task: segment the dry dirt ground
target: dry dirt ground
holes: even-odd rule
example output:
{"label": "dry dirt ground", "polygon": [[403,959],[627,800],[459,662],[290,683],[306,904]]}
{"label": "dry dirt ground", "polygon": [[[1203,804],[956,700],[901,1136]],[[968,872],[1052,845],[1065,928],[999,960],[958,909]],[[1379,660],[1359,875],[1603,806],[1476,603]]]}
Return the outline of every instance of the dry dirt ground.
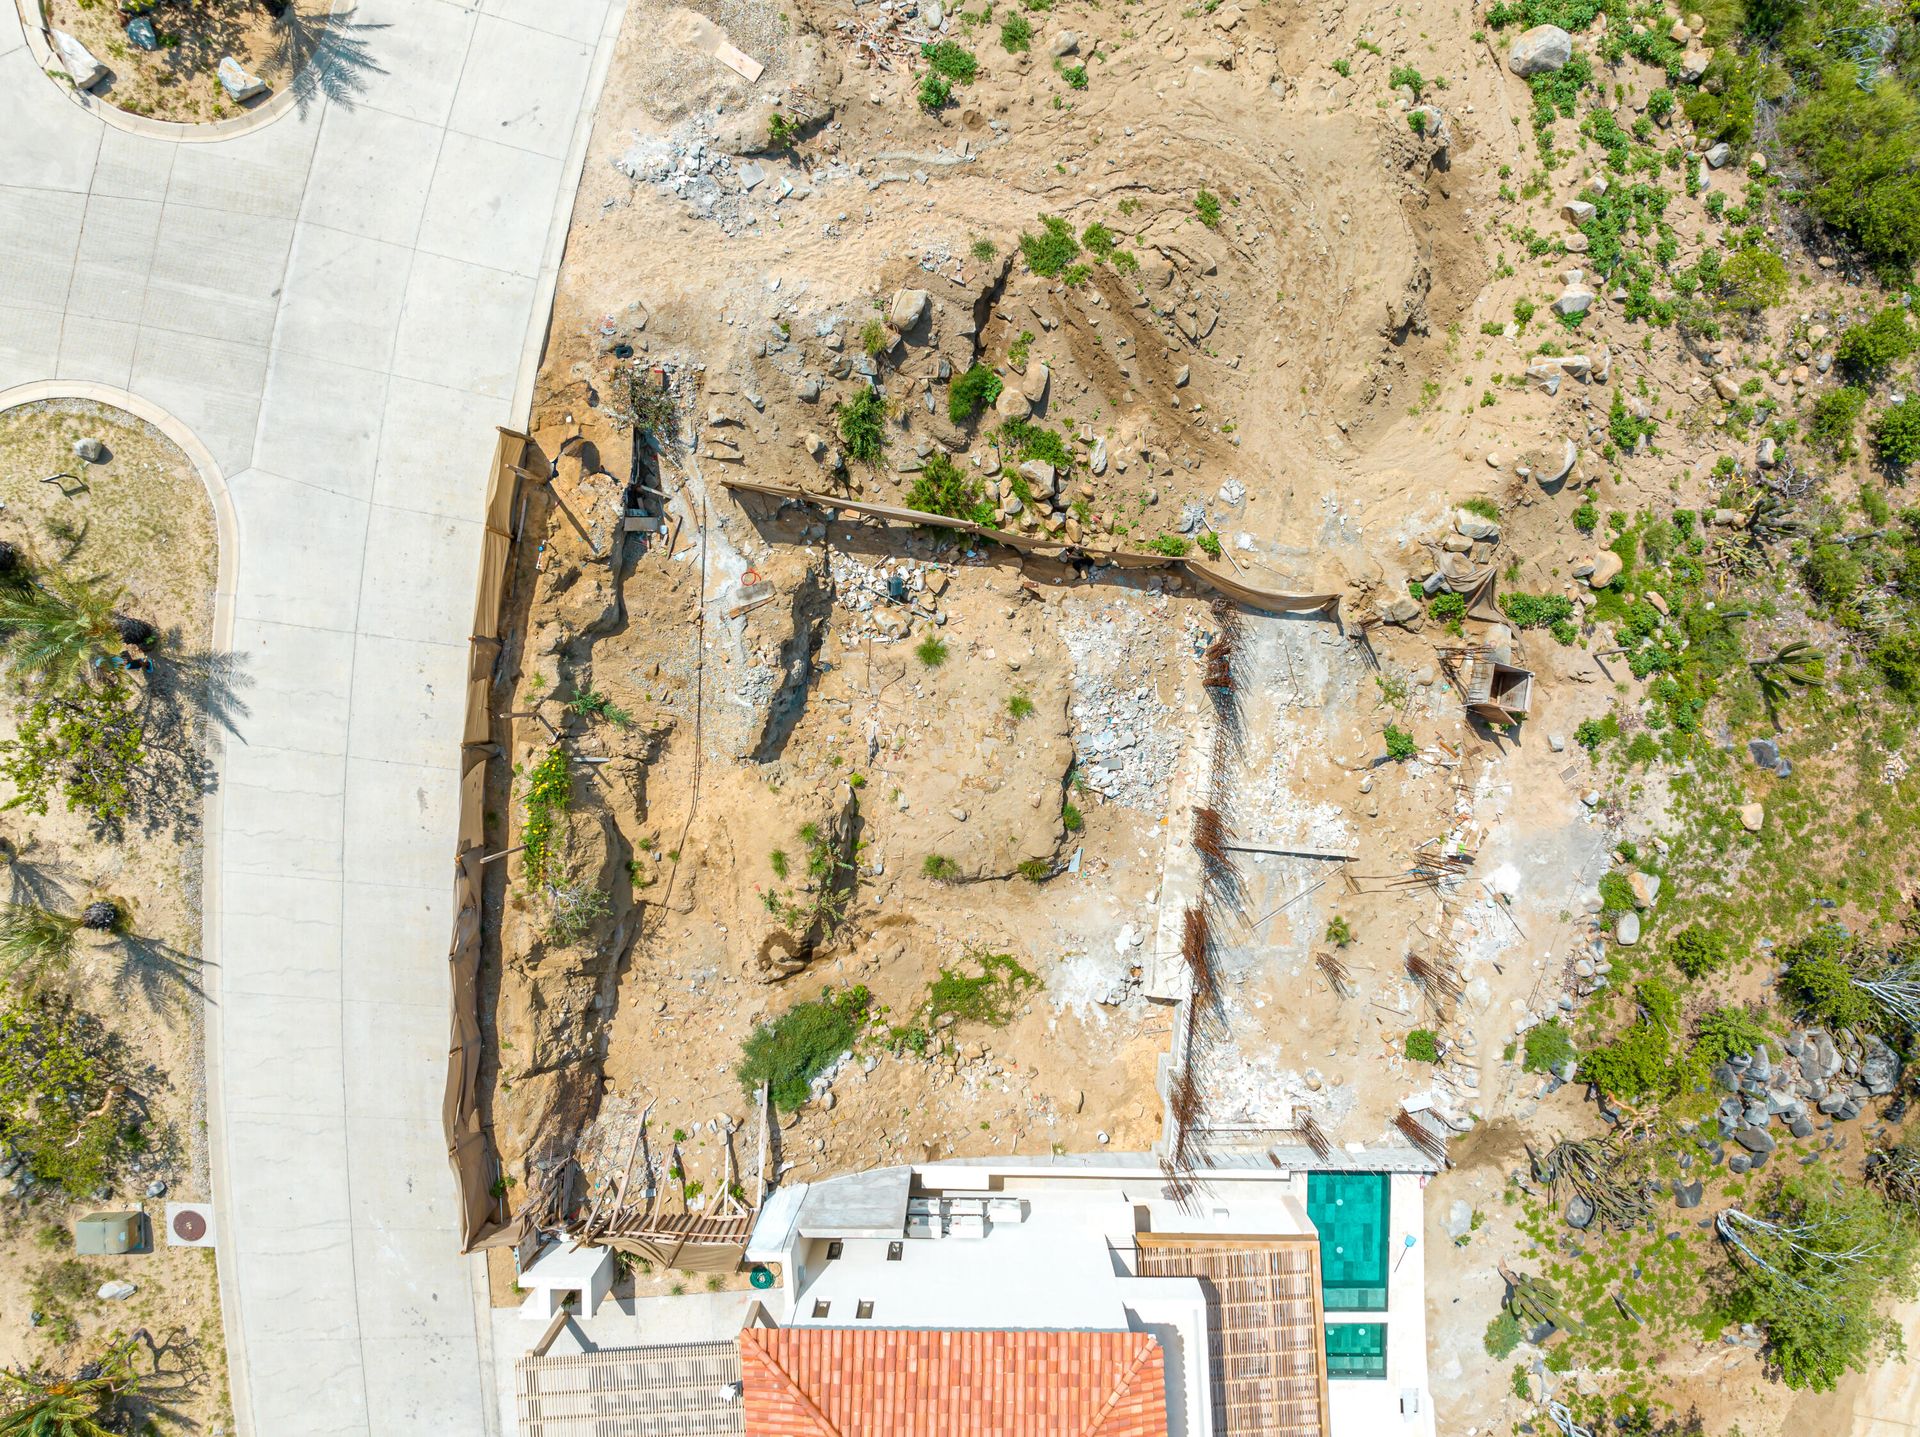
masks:
{"label": "dry dirt ground", "polygon": [[[210,1201],[205,1132],[201,1002],[198,991],[201,861],[197,759],[159,762],[170,786],[143,799],[121,837],[102,836],[55,800],[48,815],[0,812],[0,832],[16,855],[6,871],[7,898],[68,910],[109,895],[128,913],[131,938],[81,948],[71,967],[45,981],[103,1020],[131,1047],[145,1148],[105,1190],[75,1197],[8,1175],[0,1219],[0,1366],[36,1361],[60,1370],[86,1360],[108,1333],[142,1327],[169,1350],[154,1388],[183,1430],[205,1430],[228,1418],[224,1344],[212,1250],[167,1247],[164,1212],[167,1200]],[[155,687],[176,689],[206,661],[218,554],[213,516],[203,485],[187,458],[150,425],[109,407],[73,401],[48,401],[0,412],[0,535],[44,570],[59,565],[125,590],[118,608],[155,624],[164,635],[155,663]],[[72,1221],[89,1212],[135,1208],[148,1212],[157,1247],[151,1254],[114,1258],[73,1256]],[[76,459],[71,446],[83,436],[102,440],[110,457],[98,465]],[[100,1301],[96,1289],[115,1279],[133,1282],[138,1291],[123,1301]],[[0,708],[0,736],[12,736],[12,694]],[[177,728],[155,726],[160,743],[180,739]],[[201,746],[190,729],[185,738],[195,756]]]}
{"label": "dry dirt ground", "polygon": [[240,113],[247,106],[234,103],[216,76],[221,59],[231,56],[276,94],[292,83],[301,60],[319,41],[330,10],[329,0],[290,0],[278,17],[260,0],[196,0],[192,5],[164,4],[150,14],[159,48],[146,51],[128,36],[126,16],[114,0],[47,0],[46,14],[53,27],[77,37],[111,72],[93,91],[123,110],[155,119],[188,122],[216,120]]}
{"label": "dry dirt ground", "polygon": [[[796,1178],[923,1156],[1145,1146],[1162,1135],[1161,1075],[1178,1010],[1152,998],[1196,880],[1187,826],[1212,732],[1200,656],[1219,628],[1203,589],[1098,563],[1101,549],[1212,531],[1242,582],[1295,593],[1340,593],[1342,617],[1248,615],[1243,642],[1244,737],[1229,766],[1236,841],[1353,856],[1241,855],[1241,913],[1219,942],[1222,1032],[1203,1053],[1204,1126],[1220,1144],[1263,1141],[1309,1112],[1337,1141],[1387,1141],[1402,1102],[1425,1102],[1461,1131],[1492,1118],[1429,1198],[1495,1210],[1525,1122],[1574,1135],[1598,1126],[1569,1090],[1547,1097],[1507,1056],[1519,1026],[1569,1003],[1614,845],[1659,836],[1662,795],[1585,803],[1598,784],[1573,732],[1642,685],[1579,646],[1473,626],[1537,676],[1531,718],[1515,736],[1468,723],[1444,671],[1441,627],[1383,623],[1446,544],[1520,589],[1592,599],[1571,573],[1594,546],[1571,522],[1576,507],[1711,506],[1709,470],[1737,446],[1710,400],[1720,370],[1783,397],[1819,388],[1806,321],[1833,326],[1855,299],[1796,250],[1798,316],[1709,354],[1625,320],[1605,295],[1574,337],[1545,313],[1578,255],[1530,255],[1518,227],[1563,234],[1559,210],[1601,166],[1594,150],[1524,197],[1504,183],[1535,168],[1529,97],[1462,7],[1059,4],[1033,13],[1030,52],[1004,51],[999,21],[902,5],[633,4],[596,120],[533,416],[548,486],[529,485],[497,710],[513,712],[512,781],[492,787],[489,832],[502,850],[521,841],[527,777],[561,735],[576,758],[558,850],[567,881],[612,895],[576,938],[556,939],[520,856],[492,870],[494,1128],[513,1186],[532,1185],[582,1137],[627,1124],[648,1102],[705,1195],[752,1159],[755,1114],[734,1072],[746,1034],[801,999],[861,982],[903,1023],[942,970],[1008,952],[1039,979],[1008,1026],[940,1029],[925,1054],[873,1038],[780,1129],[775,1161]],[[1433,1374],[1445,1432],[1526,1416],[1479,1339],[1499,1300],[1491,1259],[1525,1248],[1510,1215],[1433,1259]],[[1079,568],[726,489],[731,476],[898,505],[938,448],[1012,529],[1080,542]],[[1714,1431],[1772,1432],[1781,1404],[1754,1400],[1759,1361],[1744,1347],[1675,1366]],[[1023,415],[1060,433],[1072,458],[1060,514],[1008,499],[1015,460],[994,431]],[[1125,259],[1042,278],[1017,251],[1048,215],[1110,228]],[[773,855],[800,856],[823,834],[852,873],[842,920],[825,932]],[[981,72],[936,115],[916,106],[921,43],[938,33],[977,52]],[[890,407],[882,461],[846,460],[834,413],[876,380]],[[1615,393],[1661,421],[1659,462],[1601,459]],[[1547,338],[1592,355],[1591,372],[1548,393],[1522,373]],[[952,421],[948,382],[978,362],[1004,380],[994,413]],[[1418,67],[1446,130],[1417,134],[1389,74]],[[1661,77],[1627,60],[1605,86],[1629,126]],[[1670,207],[1683,264],[1717,239],[1701,198]],[[1411,953],[1448,966],[1462,991],[1431,995],[1406,976]],[[1498,535],[1470,543],[1455,507],[1472,499],[1498,506]],[[1417,872],[1439,852],[1473,856],[1464,880],[1423,884]],[[1427,1026],[1448,1044],[1437,1068],[1404,1056],[1406,1033]],[[667,396],[671,436],[636,443],[633,418]],[[751,84],[712,57],[722,39],[766,66]],[[1580,457],[1564,483],[1526,476],[1569,443]],[[1346,927],[1344,994],[1316,960]],[[1413,758],[1387,761],[1388,724],[1412,736]],[[792,148],[768,145],[773,113],[799,125]]]}

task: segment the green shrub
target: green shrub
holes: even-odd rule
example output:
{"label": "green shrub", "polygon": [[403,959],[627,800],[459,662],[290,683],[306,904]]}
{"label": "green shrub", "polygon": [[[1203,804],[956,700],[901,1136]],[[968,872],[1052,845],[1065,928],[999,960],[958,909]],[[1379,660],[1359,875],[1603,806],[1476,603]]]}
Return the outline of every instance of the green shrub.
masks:
{"label": "green shrub", "polygon": [[1412,735],[1407,731],[1395,725],[1389,724],[1383,729],[1383,737],[1387,754],[1390,760],[1403,761],[1413,758],[1418,753],[1418,746]]}
{"label": "green shrub", "polygon": [[0,1013],[0,1143],[13,1148],[39,1181],[59,1186],[76,1199],[93,1199],[128,1148],[128,1109],[115,1092],[128,1080],[125,1045],[100,1020],[54,992],[43,992],[21,997]]}
{"label": "green shrub", "polygon": [[1181,536],[1173,534],[1160,534],[1147,541],[1144,546],[1147,551],[1167,557],[1177,558],[1185,556],[1189,551],[1191,546],[1189,541]]}
{"label": "green shrub", "polygon": [[1326,931],[1327,940],[1339,947],[1348,946],[1353,940],[1355,933],[1349,921],[1343,916],[1336,914],[1331,920]]}
{"label": "green shrub", "polygon": [[1656,119],[1671,114],[1675,106],[1675,97],[1672,91],[1663,85],[1648,94],[1646,105],[1647,113]]}
{"label": "green shrub", "polygon": [[1588,1050],[1581,1060],[1581,1076],[1612,1097],[1633,1102],[1648,1096],[1663,1096],[1672,1089],[1676,1078],[1668,1035],[1654,1024],[1641,1019],[1612,1043]]}
{"label": "green shrub", "polygon": [[930,669],[940,667],[948,658],[948,645],[935,634],[928,634],[915,646],[914,653],[920,664]]}
{"label": "green shrub", "polygon": [[1500,509],[1498,503],[1490,497],[1476,496],[1463,501],[1458,507],[1462,510],[1492,522],[1497,522],[1500,518]]}
{"label": "green shrub", "polygon": [[1841,928],[1827,925],[1784,951],[1786,971],[1780,982],[1781,989],[1800,1009],[1834,1026],[1876,1026],[1873,1002],[1854,982],[1855,941]]}
{"label": "green shrub", "polygon": [[1893,468],[1904,469],[1920,458],[1920,399],[1909,398],[1887,409],[1873,422],[1872,435],[1876,454],[1883,463]]}
{"label": "green shrub", "polygon": [[809,1099],[811,1081],[858,1041],[866,1025],[871,1004],[870,994],[863,985],[836,992],[824,989],[821,999],[801,1002],[778,1017],[761,1023],[747,1037],[736,1073],[748,1093],[764,1082],[777,1109],[792,1112]]}
{"label": "green shrub", "polygon": [[952,40],[942,40],[936,43],[922,44],[921,53],[934,71],[950,80],[961,83],[971,83],[977,76],[978,62],[974,53]]}
{"label": "green shrub", "polygon": [[922,876],[937,882],[954,882],[959,878],[960,872],[958,865],[950,858],[937,854],[928,854],[923,858]]}
{"label": "green shrub", "polygon": [[1443,590],[1432,598],[1429,604],[1429,614],[1435,620],[1452,626],[1463,620],[1466,614],[1466,601],[1464,595],[1450,590]]}
{"label": "green shrub", "polygon": [[1777,254],[1755,246],[1739,250],[1721,269],[1718,287],[1718,303],[1721,308],[1751,315],[1781,304],[1787,296],[1788,277],[1784,260]]}
{"label": "green shrub", "polygon": [[1064,829],[1070,833],[1079,833],[1084,827],[1084,816],[1080,809],[1069,801],[1063,804],[1061,818]]}
{"label": "green shrub", "polygon": [[936,113],[950,103],[952,96],[952,83],[946,76],[934,71],[929,71],[921,77],[917,92],[917,102],[922,109],[930,113]]}
{"label": "green shrub", "polygon": [[778,152],[792,149],[798,139],[801,125],[776,111],[769,116],[768,149]]}
{"label": "green shrub", "polygon": [[1585,499],[1572,515],[1572,523],[1580,533],[1591,535],[1598,526],[1599,510],[1590,497]]}
{"label": "green shrub", "polygon": [[1088,225],[1082,232],[1081,240],[1087,252],[1102,260],[1109,259],[1117,248],[1118,240],[1113,231],[1102,223],[1095,222]]}
{"label": "green shrub", "polygon": [[1809,206],[1826,223],[1848,235],[1872,263],[1909,269],[1920,256],[1920,109],[1901,81],[1888,74],[1868,89],[1860,88],[1854,66],[1837,63],[1822,74],[1818,88],[1780,122],[1780,137],[1808,161],[1817,180],[1808,197]]}
{"label": "green shrub", "polygon": [[1198,533],[1195,538],[1195,542],[1199,549],[1212,558],[1219,559],[1222,555],[1222,544],[1218,535],[1209,530]]}
{"label": "green shrub", "polygon": [[1848,384],[1819,396],[1811,408],[1807,430],[1809,441],[1813,446],[1838,459],[1850,457],[1854,451],[1853,437],[1856,424],[1868,397],[1866,391]]}
{"label": "green shrub", "polygon": [[870,357],[877,357],[890,347],[893,338],[886,326],[877,318],[871,318],[863,324],[859,337],[862,350]]}
{"label": "green shrub", "polygon": [[523,874],[529,884],[538,885],[546,881],[555,861],[552,844],[558,818],[570,809],[571,783],[568,758],[564,750],[556,745],[545,754],[527,776],[527,790],[523,800],[525,815],[521,836],[521,862]]}
{"label": "green shrub", "polygon": [[1019,238],[1020,249],[1031,271],[1037,276],[1052,277],[1063,273],[1079,253],[1079,245],[1068,222],[1058,216],[1040,215],[1042,233],[1022,233]]}
{"label": "green shrub", "polygon": [[877,390],[866,388],[850,400],[843,403],[837,408],[837,422],[842,439],[850,456],[864,462],[877,462],[881,457],[886,443],[885,424],[887,417],[887,404]]}
{"label": "green shrub", "polygon": [[1522,1340],[1523,1334],[1519,1320],[1510,1312],[1503,1309],[1488,1323],[1483,1339],[1484,1349],[1493,1359],[1502,1360],[1512,1354]]}
{"label": "green shrub", "polygon": [[1202,188],[1195,197],[1195,210],[1202,223],[1210,228],[1216,228],[1222,216],[1222,208],[1220,199],[1210,191]]}
{"label": "green shrub", "polygon": [[1521,628],[1549,627],[1554,623],[1571,618],[1573,612],[1573,600],[1563,595],[1538,595],[1519,592],[1513,592],[1500,595],[1499,607],[1515,625]]}
{"label": "green shrub", "polygon": [[1620,731],[1617,717],[1610,713],[1599,719],[1588,719],[1581,722],[1575,730],[1575,741],[1590,753],[1594,752],[1603,741],[1618,737]]}
{"label": "green shrub", "polygon": [[1893,367],[1913,354],[1920,342],[1902,307],[1886,306],[1867,322],[1848,327],[1841,335],[1834,352],[1836,364],[1849,382],[1865,387],[1883,378]]}
{"label": "green shrub", "polygon": [[1695,924],[1682,929],[1672,935],[1667,944],[1666,956],[1687,978],[1696,979],[1726,965],[1731,956],[1731,936],[1720,928]]}
{"label": "green shrub", "polygon": [[1604,874],[1597,885],[1603,906],[1600,916],[1603,923],[1620,915],[1633,910],[1635,906],[1631,887],[1625,875],[1617,870]]}
{"label": "green shrub", "polygon": [[1010,955],[981,951],[968,955],[981,971],[971,976],[943,967],[929,990],[927,1024],[932,1028],[940,1017],[950,1014],[957,1020],[1002,1028],[1013,1018],[1028,992],[1039,985],[1040,979]]}
{"label": "green shrub", "polygon": [[994,519],[993,505],[984,499],[978,481],[963,473],[944,450],[934,448],[929,453],[906,497],[906,507],[923,512],[989,525]]}
{"label": "green shrub", "polygon": [[1003,48],[1009,53],[1021,53],[1029,50],[1033,32],[1031,24],[1023,15],[1016,13],[1008,16],[1002,23],[1000,37]]}
{"label": "green shrub", "polygon": [[991,368],[976,364],[954,379],[949,387],[948,406],[950,419],[957,424],[966,422],[998,400],[1003,389],[1003,381]]}
{"label": "green shrub", "polygon": [[1732,1007],[1716,1007],[1702,1015],[1695,1029],[1695,1053],[1709,1066],[1724,1061],[1735,1054],[1750,1053],[1769,1038],[1768,1031],[1748,1009]]}
{"label": "green shrub", "polygon": [[1009,715],[1016,721],[1023,720],[1033,715],[1036,711],[1036,707],[1030,697],[1022,692],[1010,696],[1007,704]]}
{"label": "green shrub", "polygon": [[1544,1073],[1572,1061],[1575,1056],[1575,1049],[1570,1036],[1557,1019],[1531,1027],[1525,1035],[1523,1069],[1529,1072]]}
{"label": "green shrub", "polygon": [[1062,66],[1059,71],[1063,80],[1074,90],[1084,90],[1088,87],[1089,79],[1088,72],[1084,66]]}
{"label": "green shrub", "polygon": [[1878,643],[1871,653],[1872,661],[1890,690],[1897,695],[1910,701],[1920,700],[1920,636],[1910,630],[1901,630],[1889,634]]}
{"label": "green shrub", "polygon": [[1815,545],[1804,567],[1803,574],[1809,592],[1822,603],[1831,608],[1844,604],[1856,595],[1864,581],[1864,570],[1848,548],[1837,543]]}
{"label": "green shrub", "polygon": [[1409,1060],[1436,1065],[1440,1060],[1437,1037],[1432,1030],[1416,1029],[1408,1033],[1405,1040],[1404,1053]]}
{"label": "green shrub", "polygon": [[1426,82],[1421,72],[1410,66],[1402,65],[1392,68],[1389,80],[1390,88],[1397,88],[1403,86],[1411,87],[1414,98],[1417,102],[1422,96]]}

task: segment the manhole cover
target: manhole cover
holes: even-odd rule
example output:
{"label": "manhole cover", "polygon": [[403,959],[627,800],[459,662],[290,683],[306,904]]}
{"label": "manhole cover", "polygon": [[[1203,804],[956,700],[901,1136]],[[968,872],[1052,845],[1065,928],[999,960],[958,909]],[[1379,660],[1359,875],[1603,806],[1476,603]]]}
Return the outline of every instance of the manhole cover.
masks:
{"label": "manhole cover", "polygon": [[171,1225],[174,1235],[183,1241],[189,1243],[198,1242],[205,1237],[207,1230],[206,1218],[201,1213],[191,1210],[181,1210],[174,1214]]}

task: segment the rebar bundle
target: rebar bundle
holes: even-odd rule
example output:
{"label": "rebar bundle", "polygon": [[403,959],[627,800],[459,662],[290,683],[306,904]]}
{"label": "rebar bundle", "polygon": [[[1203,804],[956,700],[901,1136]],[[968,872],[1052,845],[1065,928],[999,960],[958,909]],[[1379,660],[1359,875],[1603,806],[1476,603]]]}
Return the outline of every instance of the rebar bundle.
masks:
{"label": "rebar bundle", "polygon": [[1406,972],[1421,988],[1426,1001],[1437,1011],[1443,1013],[1451,1012],[1463,992],[1463,984],[1458,974],[1442,959],[1433,959],[1419,953],[1409,952],[1405,959]]}
{"label": "rebar bundle", "polygon": [[1417,1115],[1402,1109],[1395,1115],[1394,1126],[1415,1148],[1430,1159],[1444,1166],[1448,1164],[1445,1137],[1419,1119]]}
{"label": "rebar bundle", "polygon": [[1323,1161],[1330,1157],[1332,1150],[1331,1140],[1310,1112],[1301,1116],[1298,1123],[1298,1129],[1307,1146]]}
{"label": "rebar bundle", "polygon": [[1313,956],[1316,963],[1328,979],[1338,996],[1345,997],[1351,995],[1352,989],[1351,974],[1344,960],[1336,950],[1329,949],[1316,951]]}
{"label": "rebar bundle", "polygon": [[1210,923],[1203,907],[1194,904],[1185,911],[1183,921],[1182,957],[1189,973],[1191,995],[1194,1000],[1212,1002],[1215,993],[1212,962],[1212,940]]}

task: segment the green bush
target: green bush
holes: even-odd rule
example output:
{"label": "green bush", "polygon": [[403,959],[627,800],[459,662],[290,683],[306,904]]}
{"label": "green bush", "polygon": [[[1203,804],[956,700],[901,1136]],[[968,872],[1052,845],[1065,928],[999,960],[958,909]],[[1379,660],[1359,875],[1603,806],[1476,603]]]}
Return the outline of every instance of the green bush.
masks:
{"label": "green bush", "polygon": [[948,658],[948,647],[944,641],[936,635],[928,634],[915,646],[914,653],[919,662],[925,667],[931,669],[940,667]]}
{"label": "green bush", "polygon": [[1389,724],[1383,729],[1383,737],[1387,754],[1390,760],[1403,761],[1413,758],[1418,753],[1418,746],[1412,735],[1407,731],[1395,725]]}
{"label": "green bush", "polygon": [[953,40],[942,40],[936,43],[923,44],[921,52],[933,70],[946,78],[959,83],[970,83],[977,77],[978,63],[976,55]]}
{"label": "green bush", "polygon": [[1503,1309],[1488,1323],[1483,1339],[1484,1349],[1493,1359],[1502,1360],[1512,1354],[1522,1340],[1523,1332],[1518,1319],[1510,1312]]}
{"label": "green bush", "polygon": [[1702,1015],[1695,1029],[1695,1051],[1707,1066],[1719,1063],[1736,1054],[1750,1053],[1770,1036],[1767,1030],[1754,1015],[1744,1008],[1717,1007]]}
{"label": "green bush", "polygon": [[1684,928],[1673,934],[1666,947],[1666,956],[1687,978],[1698,979],[1726,964],[1731,956],[1731,938],[1720,928],[1695,924]]}
{"label": "green bush", "polygon": [[1059,72],[1064,81],[1074,90],[1084,90],[1088,87],[1089,79],[1088,72],[1084,66],[1061,66]]}
{"label": "green bush", "polygon": [[927,1021],[930,1028],[941,1017],[950,1013],[957,1020],[1003,1028],[1013,1017],[1028,992],[1039,985],[1040,979],[1010,955],[981,951],[968,955],[979,967],[979,974],[969,975],[942,967],[929,992]]}
{"label": "green bush", "polygon": [[966,422],[998,400],[1003,389],[1003,381],[991,368],[976,364],[954,379],[949,389],[948,406],[950,419],[957,424]]}
{"label": "green bush", "polygon": [[1073,469],[1074,461],[1065,439],[1056,431],[1025,419],[1010,419],[996,430],[995,437],[1003,452],[1022,460],[1039,460],[1048,464],[1057,472],[1063,475]]}
{"label": "green bush", "polygon": [[1909,269],[1920,256],[1920,108],[1900,80],[1886,75],[1869,89],[1860,88],[1854,66],[1838,63],[1824,72],[1817,89],[1779,124],[1781,139],[1809,162],[1816,180],[1807,200],[1820,219],[1849,236],[1871,262],[1888,267]]}
{"label": "green bush", "polygon": [[1331,920],[1326,931],[1327,940],[1339,947],[1346,947],[1353,941],[1355,933],[1349,921],[1343,916],[1336,914]]}
{"label": "green bush", "polygon": [[1464,595],[1450,590],[1444,590],[1433,597],[1429,604],[1429,615],[1436,621],[1451,625],[1461,622],[1466,614],[1466,603]]}
{"label": "green bush", "polygon": [[1031,24],[1023,15],[1016,13],[1008,16],[1002,23],[1000,37],[1003,48],[1009,53],[1021,53],[1029,50],[1033,32]]}
{"label": "green bush", "polygon": [[1829,608],[1844,604],[1856,595],[1864,581],[1864,570],[1848,548],[1837,543],[1815,545],[1804,567],[1803,574],[1809,593]]}
{"label": "green bush", "polygon": [[1404,1053],[1409,1060],[1436,1065],[1440,1060],[1437,1036],[1432,1030],[1416,1029],[1408,1033],[1405,1040]]}
{"label": "green bush", "polygon": [[928,854],[923,858],[922,876],[937,882],[953,882],[958,880],[960,873],[957,863],[945,856],[937,854]]}
{"label": "green bush", "polygon": [[990,525],[994,520],[993,505],[984,499],[978,481],[963,473],[944,450],[936,449],[930,451],[906,498],[906,507],[923,512]]}
{"label": "green bush", "polygon": [[1781,989],[1800,1009],[1834,1026],[1876,1027],[1875,1011],[1871,998],[1854,983],[1855,940],[1839,927],[1825,926],[1784,951],[1786,971],[1780,982]]}
{"label": "green bush", "polygon": [[1910,701],[1920,700],[1920,636],[1910,630],[1900,630],[1889,634],[1878,643],[1871,654],[1872,662],[1891,691]]}
{"label": "green bush", "polygon": [[1557,1019],[1531,1027],[1525,1035],[1523,1066],[1525,1071],[1543,1073],[1572,1061],[1575,1056],[1575,1049],[1570,1036]]}
{"label": "green bush", "polygon": [[877,391],[870,388],[862,391],[854,398],[837,407],[838,428],[850,456],[864,462],[878,462],[886,444],[885,425],[887,410],[885,401]]}
{"label": "green bush", "polygon": [[1081,240],[1087,252],[1102,260],[1109,259],[1118,247],[1118,238],[1110,228],[1098,221],[1088,225],[1082,232]]}
{"label": "green bush", "polygon": [[1216,228],[1222,216],[1222,208],[1220,199],[1210,191],[1202,188],[1195,196],[1195,210],[1202,223],[1211,228]]}
{"label": "green bush", "polygon": [[836,992],[824,989],[821,999],[801,1002],[778,1017],[758,1024],[743,1044],[743,1057],[735,1072],[749,1094],[764,1082],[775,1106],[783,1111],[794,1111],[809,1099],[811,1081],[857,1042],[865,1028],[871,1004],[870,992],[862,985]]}
{"label": "green bush", "polygon": [[96,1018],[73,1004],[68,998],[47,991],[20,999],[0,1013],[0,1143],[15,1149],[38,1180],[59,1186],[76,1199],[94,1199],[95,1190],[109,1178],[128,1145],[127,1110],[114,1093],[127,1079],[124,1044]]}
{"label": "green bush", "polygon": [[1602,876],[1598,884],[1598,890],[1603,906],[1600,916],[1603,923],[1635,908],[1632,890],[1624,874],[1616,870]]}
{"label": "green bush", "polygon": [[1217,559],[1221,557],[1223,552],[1221,540],[1217,534],[1209,530],[1200,532],[1196,535],[1195,542],[1199,549],[1212,558]]}
{"label": "green bush", "polygon": [[1147,541],[1144,546],[1147,551],[1167,557],[1177,558],[1185,556],[1189,551],[1191,546],[1188,540],[1176,534],[1160,534]]}
{"label": "green bush", "polygon": [[1590,497],[1585,499],[1572,515],[1572,523],[1577,530],[1584,534],[1591,535],[1597,527],[1599,518],[1599,510]]}
{"label": "green bush", "polygon": [[1633,1102],[1648,1096],[1663,1096],[1672,1090],[1676,1079],[1668,1034],[1643,1018],[1612,1043],[1588,1050],[1581,1060],[1581,1076],[1612,1097]]}
{"label": "green bush", "polygon": [[1549,627],[1555,623],[1573,617],[1573,604],[1571,599],[1563,595],[1540,595],[1516,592],[1500,595],[1499,607],[1515,625],[1521,628]]}
{"label": "green bush", "polygon": [[1901,307],[1887,305],[1868,321],[1848,327],[1841,335],[1834,352],[1836,364],[1850,382],[1865,387],[1885,377],[1886,373],[1914,352],[1920,341]]}
{"label": "green bush", "polygon": [[1866,391],[1850,384],[1820,395],[1811,408],[1807,430],[1809,442],[1817,448],[1838,459],[1850,458],[1854,449],[1853,438],[1855,426],[1868,398]]}
{"label": "green bush", "polygon": [[1788,278],[1785,263],[1779,255],[1757,246],[1739,250],[1721,269],[1718,287],[1718,302],[1721,308],[1752,315],[1782,303],[1787,296]]}
{"label": "green bush", "polygon": [[1904,469],[1920,458],[1920,399],[1909,398],[1887,409],[1874,421],[1871,431],[1876,455],[1885,464],[1893,468]]}
{"label": "green bush", "polygon": [[936,113],[950,103],[952,96],[952,82],[941,73],[930,71],[922,76],[917,91],[917,102],[922,109],[930,113]]}
{"label": "green bush", "polygon": [[1037,276],[1052,277],[1063,273],[1079,253],[1079,245],[1068,222],[1057,216],[1041,215],[1042,230],[1040,234],[1022,233],[1019,238],[1020,249],[1031,271]]}

